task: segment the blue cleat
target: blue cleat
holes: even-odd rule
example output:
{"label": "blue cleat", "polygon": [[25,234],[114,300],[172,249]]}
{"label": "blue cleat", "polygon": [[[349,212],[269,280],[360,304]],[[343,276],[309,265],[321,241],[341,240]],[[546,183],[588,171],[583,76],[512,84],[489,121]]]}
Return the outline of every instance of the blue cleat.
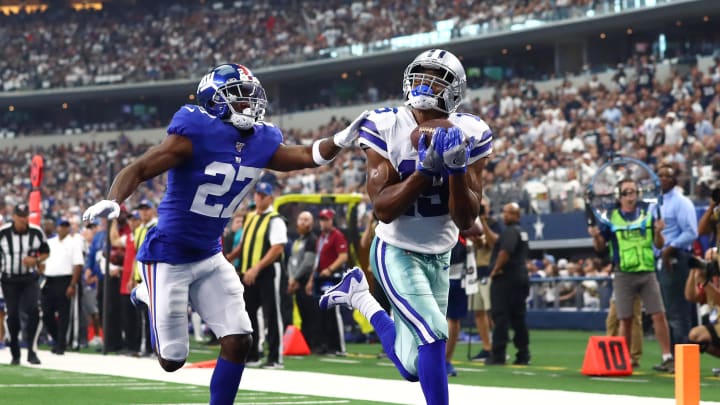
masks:
{"label": "blue cleat", "polygon": [[352,309],[351,300],[352,296],[356,293],[369,290],[369,286],[362,270],[357,266],[346,272],[339,283],[327,290],[321,297],[319,301],[319,305],[321,309],[326,310],[339,305]]}

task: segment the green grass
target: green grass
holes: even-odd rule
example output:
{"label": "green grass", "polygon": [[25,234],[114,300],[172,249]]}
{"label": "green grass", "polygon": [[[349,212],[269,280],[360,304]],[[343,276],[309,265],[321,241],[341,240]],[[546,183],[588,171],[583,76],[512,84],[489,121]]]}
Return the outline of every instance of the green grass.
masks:
{"label": "green grass", "polygon": [[[0,369],[0,403],[7,405],[47,405],[52,404],[95,405],[196,403],[207,404],[209,400],[208,387],[110,376],[66,372],[25,367],[2,365]],[[235,403],[290,404],[332,404],[365,405],[381,404],[376,402],[333,398],[295,394],[275,393],[251,391],[240,389]]]}
{"label": "green grass", "polygon": [[[674,394],[674,379],[672,375],[654,372],[651,367],[661,359],[656,341],[646,339],[640,368],[632,376],[613,378],[589,378],[580,373],[588,337],[600,332],[532,330],[531,335],[532,364],[528,366],[487,366],[467,360],[467,343],[458,343],[453,362],[460,375],[450,378],[450,383],[480,386],[549,389],[569,391],[672,398]],[[48,398],[52,398],[51,403],[67,404],[176,403],[200,403],[209,401],[207,387],[116,377],[80,374],[2,365],[0,369],[0,404],[48,404]],[[402,380],[389,360],[376,358],[380,350],[380,344],[348,344],[348,357],[319,356],[285,357],[285,370],[309,371],[343,375]],[[254,392],[241,390],[237,403],[257,402],[266,403],[321,403],[372,404],[373,402],[285,394]],[[720,359],[701,355],[701,399],[705,401],[720,401],[720,378],[713,377],[710,368],[720,366]],[[190,363],[217,358],[218,348],[192,343]],[[474,354],[481,348],[476,344],[469,349]]]}
{"label": "green grass", "polygon": [[[488,366],[467,360],[467,343],[460,342],[455,350],[453,363],[458,370],[458,376],[449,378],[450,383],[481,386],[523,388],[552,389],[568,391],[674,398],[674,375],[652,371],[652,366],[660,362],[660,353],[658,343],[651,339],[645,339],[640,368],[635,370],[632,376],[611,378],[587,377],[580,373],[589,336],[602,334],[602,332],[545,330],[534,330],[530,332],[532,360],[530,366]],[[381,349],[380,344],[349,344],[347,358],[320,356],[289,357],[285,361],[285,370],[318,371],[332,374],[402,380],[389,360],[376,358]],[[713,377],[711,367],[720,367],[720,359],[703,354],[701,358],[701,399],[707,401],[720,401],[720,378]],[[201,361],[217,357],[215,349],[210,353],[191,353],[191,361]],[[479,344],[470,347],[471,356],[481,349]],[[511,345],[507,353],[513,354]]]}

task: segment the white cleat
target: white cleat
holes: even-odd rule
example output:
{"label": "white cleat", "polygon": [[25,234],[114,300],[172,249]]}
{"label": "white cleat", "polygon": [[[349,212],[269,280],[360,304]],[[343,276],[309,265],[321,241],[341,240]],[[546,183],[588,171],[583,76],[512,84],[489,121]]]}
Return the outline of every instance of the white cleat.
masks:
{"label": "white cleat", "polygon": [[339,305],[352,309],[351,300],[352,296],[356,293],[369,290],[369,286],[362,270],[357,266],[346,272],[339,283],[327,290],[321,297],[319,301],[319,305],[321,309],[326,310]]}

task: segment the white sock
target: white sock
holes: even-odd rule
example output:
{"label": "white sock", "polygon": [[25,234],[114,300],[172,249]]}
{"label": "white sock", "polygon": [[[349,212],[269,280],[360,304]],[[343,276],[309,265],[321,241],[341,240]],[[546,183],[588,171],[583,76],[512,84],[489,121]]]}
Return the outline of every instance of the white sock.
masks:
{"label": "white sock", "polygon": [[139,284],[136,289],[136,298],[140,301],[147,305],[149,301],[149,293],[146,285],[143,283],[144,284]]}
{"label": "white sock", "polygon": [[357,292],[351,296],[351,304],[353,308],[358,310],[367,320],[371,320],[372,316],[379,311],[384,311],[380,305],[368,290],[365,291]]}
{"label": "white sock", "polygon": [[663,362],[667,360],[672,359],[673,357],[671,353],[666,353],[662,355],[662,360]]}

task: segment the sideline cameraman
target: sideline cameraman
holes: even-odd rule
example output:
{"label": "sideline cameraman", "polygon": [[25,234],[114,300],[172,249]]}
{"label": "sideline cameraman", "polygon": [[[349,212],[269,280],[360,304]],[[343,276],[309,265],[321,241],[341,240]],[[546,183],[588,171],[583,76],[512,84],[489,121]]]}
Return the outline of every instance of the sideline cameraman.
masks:
{"label": "sideline cameraman", "polygon": [[720,310],[720,274],[718,274],[718,264],[715,249],[710,249],[706,258],[711,260],[705,268],[692,268],[685,286],[685,296],[688,301],[709,305],[709,317],[702,324],[691,329],[688,337],[690,342],[699,344],[702,352],[706,352],[716,357],[720,357],[720,338],[717,336],[720,331],[720,324],[718,324],[718,314]]}

